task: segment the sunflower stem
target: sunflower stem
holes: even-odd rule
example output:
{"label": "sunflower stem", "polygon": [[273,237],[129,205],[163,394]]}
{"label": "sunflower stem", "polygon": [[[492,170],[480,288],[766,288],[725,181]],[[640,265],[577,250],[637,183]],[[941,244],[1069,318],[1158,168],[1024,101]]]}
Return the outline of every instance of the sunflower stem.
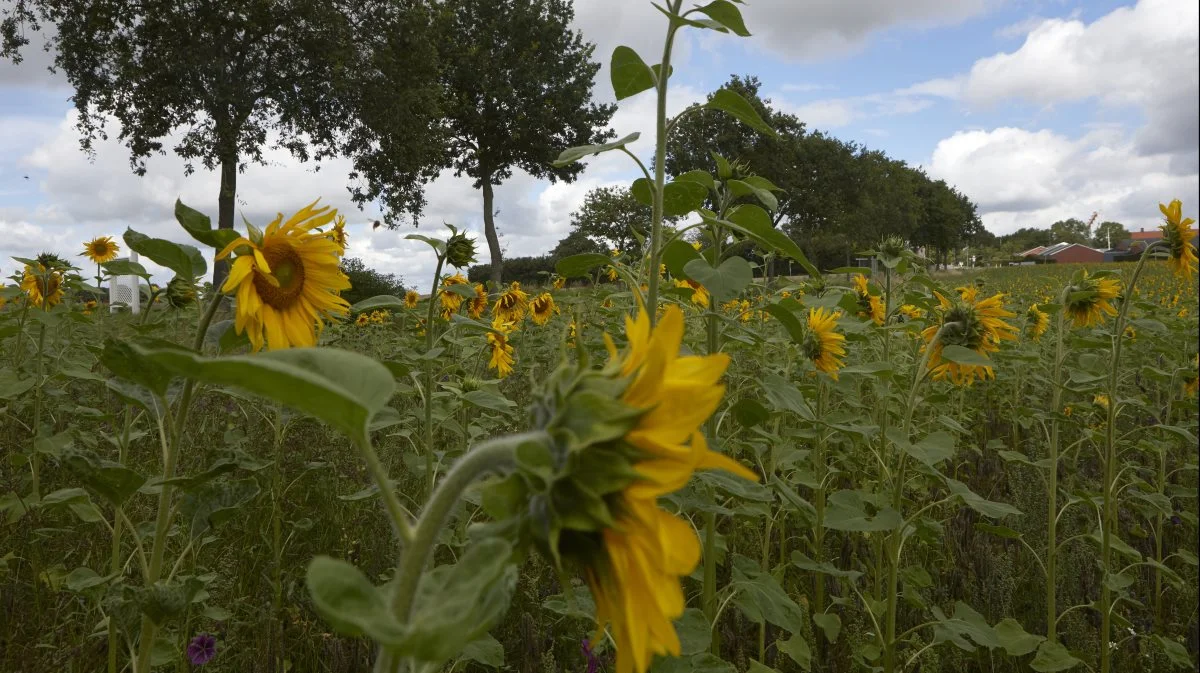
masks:
{"label": "sunflower stem", "polygon": [[[662,239],[662,225],[664,210],[664,193],[667,129],[666,111],[668,82],[674,37],[679,24],[672,20],[669,22],[656,84],[657,99],[656,118],[656,142],[654,168],[654,183],[651,228],[651,238],[648,275],[647,310],[651,327],[656,324],[657,318],[659,280],[658,273]],[[683,0],[670,0],[666,3],[669,15],[678,15]]]}
{"label": "sunflower stem", "polygon": [[1065,319],[1067,290],[1065,287],[1060,298],[1060,309],[1058,315],[1051,406],[1050,440],[1048,449],[1049,471],[1047,478],[1047,545],[1045,559],[1046,578],[1045,595],[1047,625],[1046,630],[1046,639],[1051,642],[1056,642],[1057,609],[1056,602],[1057,514],[1058,468],[1060,444],[1060,427],[1057,415],[1061,413],[1062,399],[1062,367],[1065,359],[1064,346],[1066,331]]}
{"label": "sunflower stem", "polygon": [[[163,482],[174,477],[181,440],[195,389],[195,380],[189,378],[184,384],[175,418],[169,431],[163,424],[162,419],[158,421],[159,435],[163,450]],[[163,483],[160,488],[153,544],[147,576],[147,585],[153,585],[159,580],[163,565],[166,541],[172,510],[171,506],[172,486],[168,483]],[[147,617],[143,615],[136,659],[134,663],[134,673],[149,673],[151,665],[151,654],[158,626]],[[208,328],[223,298],[222,294],[215,293],[199,322],[193,342],[193,350],[201,354]]]}
{"label": "sunflower stem", "polygon": [[428,353],[432,350],[434,342],[434,320],[439,291],[440,276],[445,260],[445,255],[440,252],[437,256],[437,261],[430,294],[425,333],[426,337],[425,351],[426,355],[423,399],[424,405],[425,472],[425,494],[432,494],[434,485],[434,456],[433,433],[433,390],[434,382],[433,359],[428,357]]}
{"label": "sunflower stem", "polygon": [[[514,465],[517,448],[527,442],[544,442],[550,439],[542,430],[500,437],[478,444],[455,463],[430,497],[415,527],[412,542],[402,551],[394,584],[391,604],[394,614],[401,623],[409,623],[425,565],[432,555],[438,534],[445,525],[462,495],[471,484],[486,474],[503,471]],[[382,649],[375,670],[398,672],[403,658]]]}
{"label": "sunflower stem", "polygon": [[1110,640],[1113,605],[1112,592],[1108,580],[1110,569],[1113,531],[1118,514],[1116,486],[1118,454],[1116,444],[1116,424],[1118,408],[1117,395],[1120,360],[1128,311],[1132,303],[1136,286],[1149,256],[1163,241],[1158,241],[1147,246],[1143,252],[1129,282],[1126,286],[1112,334],[1112,357],[1107,384],[1108,402],[1106,412],[1105,448],[1103,466],[1103,496],[1101,520],[1101,562],[1102,574],[1100,605],[1101,616],[1100,647],[1100,673],[1110,673],[1111,668],[1112,644]]}
{"label": "sunflower stem", "polygon": [[[907,526],[903,524],[887,538],[886,562],[887,566],[887,601],[884,673],[892,673],[896,672],[896,630],[898,603],[898,574],[903,537]],[[943,323],[927,345],[914,375],[913,382],[907,398],[902,436],[906,440],[910,439],[912,421],[918,390],[927,377],[927,372],[931,358],[948,327],[958,323]],[[892,484],[892,507],[899,514],[903,504],[905,462],[906,454],[898,451],[896,459],[897,465]]]}

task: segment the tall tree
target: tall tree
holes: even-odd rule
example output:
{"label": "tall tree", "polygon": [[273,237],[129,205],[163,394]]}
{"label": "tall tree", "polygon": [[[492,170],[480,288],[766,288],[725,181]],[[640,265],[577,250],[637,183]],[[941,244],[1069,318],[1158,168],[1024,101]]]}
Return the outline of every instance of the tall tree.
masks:
{"label": "tall tree", "polygon": [[1069,243],[1088,244],[1091,238],[1088,223],[1075,218],[1069,218],[1069,219],[1057,221],[1050,226],[1050,237],[1054,243],[1064,242]]}
{"label": "tall tree", "polygon": [[[96,141],[105,139],[107,122],[116,119],[135,174],[145,175],[147,157],[164,153],[168,135],[183,130],[172,150],[185,160],[189,175],[198,164],[210,170],[219,169],[218,220],[220,229],[233,228],[238,173],[250,162],[261,162],[269,139],[301,160],[335,154],[338,136],[352,121],[338,95],[349,88],[346,77],[363,59],[360,35],[395,31],[402,12],[386,9],[386,3],[355,0],[227,0],[220,2],[210,0],[17,0],[3,12],[1,54],[19,61],[19,49],[28,43],[25,28],[53,27],[46,48],[55,52],[54,64],[75,88],[74,100],[84,149],[91,152]],[[227,272],[227,263],[214,265],[214,283],[219,285]]]}
{"label": "tall tree", "polygon": [[1130,239],[1131,235],[1124,225],[1118,222],[1112,221],[1105,221],[1097,226],[1092,239],[1092,245],[1101,248],[1112,248],[1118,246],[1122,241]]}
{"label": "tall tree", "polygon": [[647,239],[651,213],[651,208],[638,201],[628,187],[604,187],[591,190],[585,195],[583,204],[571,217],[572,234],[582,235],[603,248],[613,248],[630,253],[635,257],[640,256],[641,248],[637,238]]}
{"label": "tall tree", "polygon": [[490,278],[498,288],[502,279],[502,255],[494,219],[494,188],[519,168],[539,179],[572,181],[583,168],[579,162],[557,169],[550,164],[566,147],[603,142],[614,134],[604,129],[616,107],[592,103],[592,86],[600,64],[591,60],[594,47],[569,27],[574,14],[569,0],[447,0],[443,3],[442,62],[446,98],[444,111],[451,163],[457,174],[474,178],[474,186],[482,191],[484,230],[492,259]]}

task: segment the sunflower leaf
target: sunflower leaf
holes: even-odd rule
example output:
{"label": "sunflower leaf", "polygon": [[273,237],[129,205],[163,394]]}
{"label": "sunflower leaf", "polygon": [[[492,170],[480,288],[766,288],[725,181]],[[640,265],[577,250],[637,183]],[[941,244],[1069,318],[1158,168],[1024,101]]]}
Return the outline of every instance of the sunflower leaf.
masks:
{"label": "sunflower leaf", "polygon": [[370,358],[356,353],[328,348],[304,348],[276,351],[250,356],[203,357],[183,351],[145,349],[135,345],[133,349],[172,373],[206,383],[232,386],[281,403],[318,418],[356,441],[366,441],[370,418],[386,405],[394,392],[395,382],[391,373],[385,366]]}

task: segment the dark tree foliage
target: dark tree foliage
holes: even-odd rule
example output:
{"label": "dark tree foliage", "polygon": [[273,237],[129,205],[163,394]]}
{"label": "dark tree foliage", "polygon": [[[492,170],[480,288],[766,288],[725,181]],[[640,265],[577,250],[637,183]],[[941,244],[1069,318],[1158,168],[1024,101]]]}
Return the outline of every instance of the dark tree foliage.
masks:
{"label": "dark tree foliage", "polygon": [[351,284],[351,288],[342,292],[341,296],[351,304],[379,295],[386,295],[403,296],[406,289],[403,284],[403,278],[392,274],[386,274],[366,266],[365,262],[358,258],[343,258],[340,269],[347,275]]}
{"label": "dark tree foliage", "polygon": [[[395,57],[406,44],[381,52],[373,44],[408,28],[405,4],[364,0],[223,0],[17,0],[2,11],[0,54],[18,61],[29,32],[46,29],[55,64],[75,89],[74,101],[84,150],[91,151],[96,141],[106,139],[109,120],[119,123],[118,139],[129,149],[132,170],[144,175],[148,156],[165,153],[164,144],[172,133],[182,132],[171,150],[186,160],[188,174],[198,165],[220,170],[221,184],[218,196],[219,228],[233,228],[238,173],[250,162],[262,162],[264,148],[278,145],[302,160],[337,154],[341,134],[352,131],[356,115],[375,111],[354,74],[363,70],[369,84],[375,61]],[[406,91],[420,91],[435,84],[422,69],[414,69],[404,80]],[[388,109],[398,126],[407,110],[394,100],[373,102]],[[222,283],[228,264],[215,266],[214,283]],[[361,147],[373,138],[350,135],[351,146]],[[400,59],[420,63],[420,54]]]}
{"label": "dark tree foliage", "polygon": [[973,202],[943,181],[933,181],[918,169],[873,150],[817,132],[808,132],[803,121],[790,114],[778,112],[760,95],[758,78],[733,76],[723,87],[739,92],[779,134],[775,139],[759,134],[729,116],[708,109],[689,114],[675,127],[668,145],[666,168],[671,175],[701,168],[715,174],[715,166],[710,152],[717,152],[728,159],[745,162],[749,171],[766,178],[782,189],[773,223],[794,238],[814,263],[826,268],[851,264],[859,251],[871,248],[883,235],[897,234],[944,262],[951,252],[962,247],[983,230]]}
{"label": "dark tree foliage", "polygon": [[1113,221],[1105,221],[1096,226],[1091,243],[1095,247],[1105,249],[1118,247],[1123,242],[1131,239],[1131,235],[1125,226],[1121,223]]}
{"label": "dark tree foliage", "polygon": [[[502,274],[507,282],[516,281],[526,286],[542,286],[548,284],[549,277],[555,270],[556,257],[547,255],[535,257],[516,257],[503,260]],[[468,268],[468,278],[470,282],[477,283],[486,282],[494,278],[491,264],[480,264]]]}
{"label": "dark tree foliage", "polygon": [[591,190],[585,196],[583,204],[571,217],[572,235],[582,236],[593,242],[600,251],[614,248],[637,256],[641,254],[641,245],[638,241],[639,236],[644,240],[648,238],[651,208],[639,202],[628,187],[603,187]]}
{"label": "dark tree foliage", "polygon": [[1050,226],[1050,239],[1056,243],[1062,242],[1071,243],[1086,244],[1090,242],[1091,236],[1090,227],[1088,223],[1075,218],[1057,221]]}
{"label": "dark tree foliage", "polygon": [[567,236],[560,240],[554,249],[550,252],[550,256],[556,260],[574,255],[590,253],[606,253],[605,247],[578,229],[574,229]]}
{"label": "dark tree foliage", "polygon": [[450,163],[458,175],[468,175],[482,192],[484,228],[492,262],[490,278],[498,287],[502,278],[502,254],[495,225],[493,189],[519,169],[537,178],[570,181],[584,168],[582,163],[556,169],[549,164],[567,147],[602,142],[613,135],[604,129],[615,107],[592,103],[592,86],[600,64],[592,60],[593,46],[570,27],[574,9],[568,0],[448,0],[442,4],[442,79],[446,96],[444,111]]}

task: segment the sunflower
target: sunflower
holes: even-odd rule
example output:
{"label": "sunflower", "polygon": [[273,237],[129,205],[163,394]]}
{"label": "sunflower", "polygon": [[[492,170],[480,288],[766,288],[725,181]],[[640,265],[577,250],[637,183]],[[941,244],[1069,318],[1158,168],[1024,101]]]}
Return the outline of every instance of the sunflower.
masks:
{"label": "sunflower", "polygon": [[710,295],[706,288],[698,282],[690,280],[682,280],[678,279],[674,281],[675,288],[686,288],[691,290],[691,295],[690,299],[692,303],[703,308],[707,308],[710,304]]}
{"label": "sunflower", "polygon": [[391,313],[386,310],[375,310],[370,315],[370,320],[372,324],[383,324],[391,318]]}
{"label": "sunflower", "polygon": [[41,308],[48,309],[60,303],[64,295],[64,265],[58,257],[48,252],[38,256],[36,264],[27,264],[24,269],[20,287],[27,295],[29,304]]}
{"label": "sunflower", "polygon": [[510,285],[509,289],[505,290],[496,301],[492,311],[505,322],[516,323],[524,319],[528,306],[528,294],[521,289],[519,282],[514,281]]}
{"label": "sunflower", "polygon": [[366,313],[360,313],[355,320],[355,325],[361,327],[368,326],[371,322],[371,316]]}
{"label": "sunflower", "polygon": [[1117,316],[1117,309],[1109,302],[1120,295],[1120,281],[1111,277],[1091,277],[1086,270],[1082,270],[1080,280],[1071,286],[1064,309],[1071,318],[1075,327],[1089,327],[1103,322],[1106,316]]}
{"label": "sunflower", "polygon": [[939,320],[921,332],[927,344],[932,341],[938,330],[945,326],[941,337],[929,358],[929,368],[935,380],[941,380],[949,376],[955,385],[971,385],[977,376],[982,379],[994,379],[994,370],[989,366],[960,364],[956,362],[942,361],[942,351],[945,345],[956,345],[967,348],[985,356],[989,353],[998,351],[1000,340],[1016,340],[1017,329],[1002,320],[1015,314],[1004,309],[1001,294],[973,302],[962,300],[952,301],[935,291],[939,304]]}
{"label": "sunflower", "polygon": [[412,309],[416,308],[420,299],[419,293],[414,290],[409,290],[405,292],[404,303],[406,308]]}
{"label": "sunflower", "polygon": [[1050,321],[1049,315],[1039,309],[1037,304],[1033,304],[1028,309],[1026,315],[1026,330],[1029,336],[1035,341],[1040,341],[1040,339],[1047,331],[1049,327]]}
{"label": "sunflower", "polygon": [[236,296],[235,330],[239,333],[246,333],[255,352],[265,345],[271,350],[300,346],[315,346],[317,331],[328,320],[347,313],[350,305],[337,293],[350,288],[349,280],[339,267],[337,244],[325,234],[313,230],[331,221],[337,213],[327,207],[315,208],[316,200],[285,221],[281,213],[262,231],[250,226],[248,237],[237,238],[217,255],[218,260],[237,253],[221,291]]}
{"label": "sunflower", "polygon": [[756,474],[729,457],[710,450],[697,428],[716,410],[725,390],[719,381],[730,361],[726,354],[679,357],[684,327],[683,313],[677,306],[667,307],[657,327],[652,330],[644,308],[635,320],[626,318],[627,350],[621,358],[606,334],[606,342],[616,371],[629,382],[619,399],[625,406],[644,411],[617,442],[632,450],[634,479],[614,495],[610,510],[616,514],[615,523],[599,532],[599,547],[585,558],[585,579],[595,600],[598,622],[593,644],[603,636],[605,626],[609,625],[617,646],[617,673],[644,673],[655,654],[680,655],[681,645],[672,621],[684,612],[685,600],[679,579],[691,573],[700,560],[700,541],[689,522],[658,507],[657,499],[681,489],[698,469],[721,469],[757,482]]}
{"label": "sunflower", "polygon": [[977,299],[979,288],[976,286],[973,285],[969,286],[962,286],[955,289],[959,294],[963,301],[970,303],[975,303]]}
{"label": "sunflower", "polygon": [[1200,387],[1200,354],[1193,357],[1191,370],[1184,378],[1183,383],[1184,395],[1191,397],[1196,397]]}
{"label": "sunflower", "polygon": [[97,306],[97,302],[94,300],[87,300],[84,304],[82,312],[85,315],[91,315]]}
{"label": "sunflower", "polygon": [[445,320],[449,320],[451,315],[458,312],[464,300],[464,296],[449,290],[452,286],[469,284],[467,278],[458,273],[443,279],[441,292],[439,294],[439,299],[441,306],[441,317]]}
{"label": "sunflower", "polygon": [[340,255],[344,255],[345,251],[348,246],[348,235],[345,230],[345,217],[339,214],[337,217],[334,227],[330,230],[329,235],[330,239],[337,245]]}
{"label": "sunflower", "polygon": [[844,362],[838,358],[846,355],[842,345],[846,338],[835,331],[837,321],[842,315],[840,311],[829,311],[823,308],[814,308],[809,310],[807,318],[807,329],[801,348],[804,354],[814,365],[817,369],[830,375],[834,380],[838,379],[837,370],[844,366]]}
{"label": "sunflower", "polygon": [[81,254],[97,264],[100,264],[114,260],[119,252],[119,246],[111,236],[102,236],[85,243],[83,252]]}
{"label": "sunflower", "polygon": [[1168,265],[1174,274],[1183,279],[1190,279],[1196,271],[1197,265],[1197,258],[1195,245],[1191,242],[1195,234],[1191,229],[1191,225],[1195,221],[1191,218],[1182,219],[1182,205],[1179,199],[1175,199],[1168,205],[1158,204],[1166,220],[1161,227],[1163,238],[1169,249]]}
{"label": "sunflower", "polygon": [[1097,394],[1093,396],[1093,404],[1107,411],[1110,405],[1110,398],[1105,394]]}
{"label": "sunflower", "polygon": [[885,317],[885,308],[880,297],[870,293],[868,280],[863,274],[856,274],[853,278],[854,290],[858,300],[859,308],[858,317],[871,320],[878,325],[883,325]]}
{"label": "sunflower", "polygon": [[607,272],[606,276],[608,281],[614,282],[619,278],[618,272],[615,266],[609,265],[607,268]]}
{"label": "sunflower", "polygon": [[504,378],[512,373],[514,364],[513,347],[508,341],[508,336],[513,330],[513,324],[504,320],[497,315],[492,322],[492,330],[487,333],[487,341],[491,349],[491,355],[488,365],[489,369],[496,369],[498,378]]}
{"label": "sunflower", "polygon": [[903,304],[898,310],[899,314],[906,320],[914,320],[924,317],[925,311],[922,309],[912,304]]}
{"label": "sunflower", "polygon": [[566,278],[562,276],[555,274],[552,278],[552,285],[553,289],[563,289],[566,284]]}
{"label": "sunflower", "polygon": [[474,287],[475,293],[475,297],[471,298],[468,308],[468,316],[473,319],[479,319],[486,311],[488,307],[488,294],[485,286],[481,283],[476,283]]}
{"label": "sunflower", "polygon": [[530,305],[530,312],[534,323],[539,326],[544,325],[550,320],[553,315],[560,312],[554,301],[552,295],[548,292],[544,292],[533,299]]}

